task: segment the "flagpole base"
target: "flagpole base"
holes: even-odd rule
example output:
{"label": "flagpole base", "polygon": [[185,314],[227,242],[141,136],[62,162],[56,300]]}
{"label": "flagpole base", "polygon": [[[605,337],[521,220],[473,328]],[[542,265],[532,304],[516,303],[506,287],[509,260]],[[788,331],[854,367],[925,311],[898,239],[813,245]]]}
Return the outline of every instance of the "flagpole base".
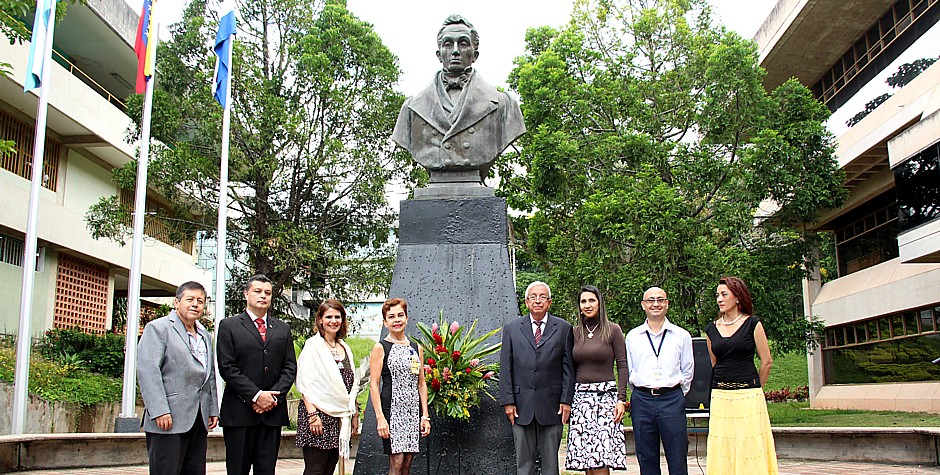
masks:
{"label": "flagpole base", "polygon": [[115,428],[114,432],[119,433],[137,433],[141,431],[141,420],[136,417],[124,417],[118,416],[115,421]]}

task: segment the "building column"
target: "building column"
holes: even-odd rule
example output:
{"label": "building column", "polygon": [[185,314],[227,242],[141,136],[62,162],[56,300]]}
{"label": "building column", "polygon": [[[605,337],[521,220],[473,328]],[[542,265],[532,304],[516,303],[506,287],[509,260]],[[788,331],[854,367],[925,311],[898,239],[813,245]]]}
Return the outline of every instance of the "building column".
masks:
{"label": "building column", "polygon": [[[824,367],[823,363],[822,346],[826,335],[816,335],[820,344],[814,349],[807,349],[807,355],[808,377],[811,408],[817,395],[824,383],[823,371]],[[822,287],[820,268],[817,264],[803,280],[802,284],[804,316],[809,319],[813,317],[813,304],[818,296]],[[819,262],[819,251],[818,244],[814,244],[811,254],[814,262]]]}

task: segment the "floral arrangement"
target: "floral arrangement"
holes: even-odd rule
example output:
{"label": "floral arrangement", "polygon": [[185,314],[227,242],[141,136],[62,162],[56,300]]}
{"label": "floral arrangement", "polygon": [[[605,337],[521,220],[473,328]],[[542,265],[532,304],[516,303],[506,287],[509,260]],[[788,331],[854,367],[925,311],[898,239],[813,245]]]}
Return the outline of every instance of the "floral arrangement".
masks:
{"label": "floral arrangement", "polygon": [[483,358],[499,351],[501,344],[495,344],[481,349],[481,345],[489,338],[499,332],[498,328],[478,337],[473,336],[477,321],[473,322],[469,329],[455,321],[449,323],[444,320],[442,312],[438,322],[429,326],[423,323],[417,323],[417,327],[421,333],[421,338],[412,338],[423,348],[426,359],[424,363],[425,379],[428,385],[429,403],[438,415],[460,420],[468,420],[470,416],[469,409],[479,405],[481,392],[494,399],[486,387],[490,381],[496,381],[498,372],[498,363],[483,363]]}

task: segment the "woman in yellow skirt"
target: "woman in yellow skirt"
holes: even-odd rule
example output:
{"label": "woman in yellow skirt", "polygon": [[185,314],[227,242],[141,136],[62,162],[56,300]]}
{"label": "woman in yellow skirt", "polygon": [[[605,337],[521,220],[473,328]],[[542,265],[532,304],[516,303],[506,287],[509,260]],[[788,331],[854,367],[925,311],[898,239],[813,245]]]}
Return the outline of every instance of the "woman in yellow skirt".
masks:
{"label": "woman in yellow skirt", "polygon": [[[773,438],[763,390],[771,368],[772,360],[766,335],[761,323],[753,314],[753,303],[745,283],[737,277],[724,277],[719,280],[716,297],[719,308],[718,318],[705,329],[713,370],[706,469],[708,475],[778,475],[778,469]],[[762,362],[758,371],[754,365],[755,352]]]}

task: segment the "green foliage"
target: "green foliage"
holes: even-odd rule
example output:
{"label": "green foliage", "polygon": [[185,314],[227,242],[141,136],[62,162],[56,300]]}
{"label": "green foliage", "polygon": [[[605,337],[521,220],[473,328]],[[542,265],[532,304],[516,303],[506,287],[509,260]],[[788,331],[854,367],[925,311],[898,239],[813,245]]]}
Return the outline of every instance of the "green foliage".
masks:
{"label": "green foliage", "polygon": [[[120,400],[122,389],[122,380],[95,373],[69,367],[58,362],[47,359],[41,354],[33,353],[30,359],[29,391],[49,401],[57,401],[80,404],[84,406],[93,405],[102,402],[112,402]],[[12,383],[14,378],[16,350],[13,345],[3,344],[0,348],[0,380]]]}
{"label": "green foliage", "polygon": [[[314,301],[325,296],[327,281],[336,297],[347,300],[362,293],[381,293],[387,289],[395,250],[390,243],[396,213],[385,204],[385,187],[394,180],[408,184],[415,166],[388,139],[404,98],[392,88],[400,74],[395,56],[387,49],[370,25],[353,16],[342,2],[263,1],[239,3],[240,21],[233,52],[233,79],[231,122],[228,251],[235,260],[231,281],[242,282],[251,274],[262,273],[272,279],[276,297],[287,287],[311,292]],[[190,0],[180,23],[170,27],[172,39],[158,48],[159,77],[154,95],[152,137],[166,146],[155,145],[147,182],[172,203],[172,216],[159,213],[149,218],[162,220],[181,236],[214,235],[217,213],[222,111],[209,92],[215,59],[205,41],[215,33],[217,21],[214,4],[205,0]],[[85,217],[94,234],[120,239],[121,226],[107,224],[117,220],[117,206],[104,200]],[[132,189],[137,167],[132,163],[115,172],[114,179],[122,189]],[[129,116],[139,118],[143,98],[132,95],[127,101]],[[238,306],[242,291],[233,285],[226,292],[227,305]],[[294,329],[307,335],[310,326],[285,314]],[[289,314],[287,301],[279,298],[274,313]],[[130,133],[132,139],[140,135],[136,127]]]}
{"label": "green foliage", "polygon": [[489,392],[488,385],[496,381],[498,372],[498,363],[484,361],[486,357],[499,351],[501,343],[480,347],[489,339],[498,333],[500,329],[494,329],[478,337],[473,334],[477,323],[476,319],[469,329],[456,321],[447,322],[441,313],[438,323],[430,326],[418,321],[417,328],[421,334],[420,338],[411,337],[423,350],[424,362],[416,362],[420,367],[422,363],[428,390],[428,402],[438,416],[467,421],[470,417],[470,409],[479,406],[481,392],[495,399]]}
{"label": "green foliage", "polygon": [[[559,30],[546,27],[528,30],[526,54],[519,58],[508,82],[521,96],[528,133],[520,139],[521,152],[505,154],[497,164],[501,193],[522,216],[512,219],[515,243],[525,247],[521,254],[539,263],[528,271],[545,271],[554,291],[553,313],[575,316],[574,293],[583,283],[595,284],[604,291],[610,318],[628,329],[644,320],[638,302],[645,288],[655,285],[666,289],[671,299],[669,319],[697,333],[718,313],[712,293],[720,275],[739,275],[754,289],[756,311],[782,351],[803,347],[811,328],[799,304],[801,278],[816,265],[813,250],[818,237],[799,230],[799,222],[811,220],[821,208],[837,206],[844,198],[842,174],[833,156],[833,136],[823,127],[829,111],[804,87],[791,80],[769,93],[764,90],[755,44],[713,24],[709,7],[703,1],[577,0],[570,24]],[[766,203],[776,203],[773,219],[767,219]]]}
{"label": "green foliage", "polygon": [[51,329],[46,331],[36,346],[37,352],[47,359],[58,363],[63,367],[79,365],[87,370],[116,378],[122,378],[124,369],[124,351],[125,339],[124,335],[116,334],[93,335],[84,332],[78,328],[70,329]]}

